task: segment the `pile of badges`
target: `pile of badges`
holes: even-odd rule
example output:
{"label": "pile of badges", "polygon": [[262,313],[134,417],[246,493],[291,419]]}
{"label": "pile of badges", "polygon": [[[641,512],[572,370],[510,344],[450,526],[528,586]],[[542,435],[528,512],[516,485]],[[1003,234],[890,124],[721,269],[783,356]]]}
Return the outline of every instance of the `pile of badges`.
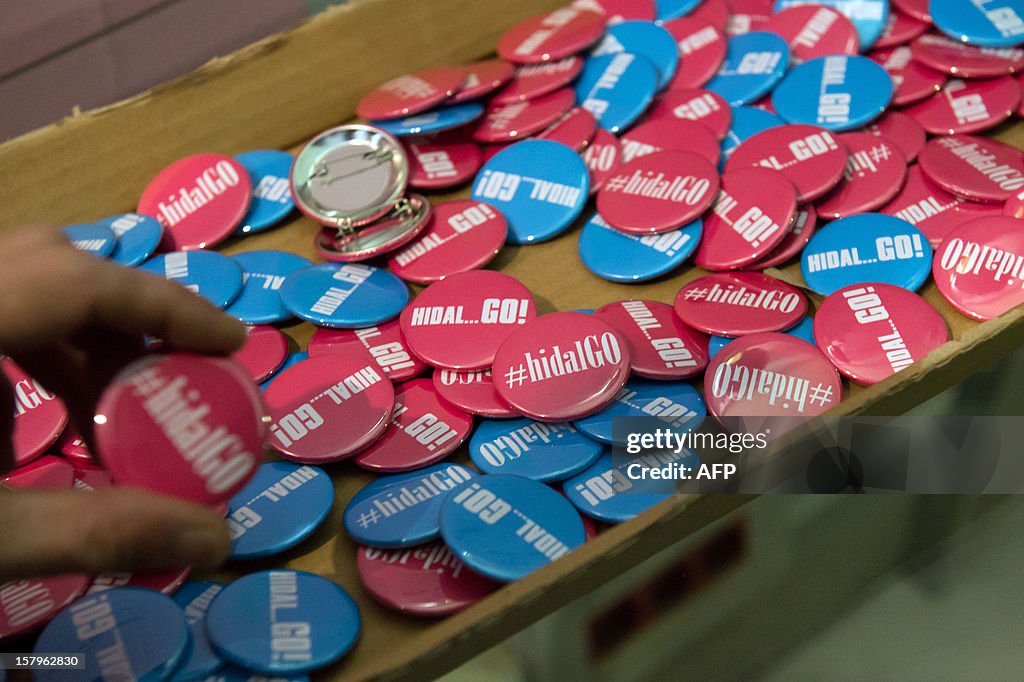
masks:
{"label": "pile of badges", "polygon": [[[6,359],[2,367],[17,391],[15,445],[19,466],[5,481],[10,487],[100,487],[124,481],[225,508],[239,562],[285,553],[317,533],[335,503],[328,467],[343,460],[380,476],[349,500],[342,516],[365,592],[390,609],[421,616],[445,616],[573,551],[604,524],[626,521],[668,497],[642,490],[612,454],[614,417],[655,416],[675,429],[694,429],[708,413],[728,427],[754,429],[765,420],[818,416],[841,402],[845,381],[873,385],[912,365],[951,338],[944,318],[917,291],[932,277],[939,293],[967,317],[989,320],[1024,302],[1024,154],[980,133],[1024,112],[1019,71],[1024,68],[1024,4],[1017,0],[704,0],[580,0],[510,28],[497,44],[497,58],[464,67],[432,68],[392,79],[364,97],[356,110],[368,123],[344,125],[315,136],[295,157],[267,150],[231,157],[205,153],[178,161],[154,177],[133,213],[64,229],[76,247],[178,282],[249,325],[248,343],[233,357],[249,374],[242,382],[223,360],[200,372],[188,356],[163,356],[126,374],[105,398],[96,426],[102,469],[70,427],[61,402]],[[132,670],[196,680],[221,668],[299,675],[341,657],[356,642],[360,615],[345,591],[322,578],[292,571],[255,572],[227,586],[189,582],[170,600],[142,587],[173,593],[188,574],[186,569],[155,575],[73,576],[0,585],[0,638],[47,626],[38,650],[91,651],[71,623],[111,616]],[[167,379],[169,368],[187,375],[213,408],[228,407],[216,419],[266,422],[265,446],[280,457],[263,463],[240,455],[214,473],[138,467],[130,454],[160,433],[123,441],[120,429],[147,395],[178,391],[186,417],[198,401]],[[538,314],[534,294],[513,277],[483,268],[507,245],[529,245],[557,238],[581,222],[579,259],[597,277],[626,284],[667,277],[689,259],[705,272],[687,273],[673,301],[625,299],[594,310]],[[294,207],[323,226],[314,243],[323,264],[280,251],[251,251],[230,257],[206,250],[230,236],[261,231],[285,218]],[[299,319],[318,327],[303,352],[274,325]],[[469,198],[433,202],[422,194],[469,184]],[[162,614],[160,647],[150,647],[152,621],[135,614]],[[762,271],[791,263],[799,263],[782,280]],[[267,600],[300,609],[277,619]],[[232,374],[231,393],[217,393],[218,374]],[[470,461],[445,461],[467,442]],[[290,631],[281,623],[311,623],[311,631]],[[677,463],[700,463],[685,450]]]}

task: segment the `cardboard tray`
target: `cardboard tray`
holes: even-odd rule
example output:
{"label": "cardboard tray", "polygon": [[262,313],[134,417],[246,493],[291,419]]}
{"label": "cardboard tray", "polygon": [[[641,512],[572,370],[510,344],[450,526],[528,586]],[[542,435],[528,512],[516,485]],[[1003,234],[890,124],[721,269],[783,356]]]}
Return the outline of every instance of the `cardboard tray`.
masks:
{"label": "cardboard tray", "polygon": [[[300,26],[212,62],[196,72],[124,102],[73,117],[0,145],[0,229],[31,223],[68,224],[132,209],[146,182],[165,165],[183,156],[205,151],[233,154],[257,148],[294,149],[317,132],[350,119],[360,96],[389,77],[427,66],[469,62],[490,55],[503,29],[528,16],[560,6],[565,0],[520,0],[514,3],[483,3],[476,0],[356,0],[345,6],[334,8]],[[434,678],[678,540],[684,538],[743,505],[752,498],[734,495],[676,496],[628,523],[611,528],[558,562],[500,590],[464,612],[435,623],[394,614],[373,602],[360,586],[355,567],[355,547],[341,531],[341,512],[352,495],[373,477],[349,464],[331,466],[338,496],[332,515],[316,534],[291,553],[274,560],[232,567],[245,571],[283,565],[327,575],[351,591],[365,617],[361,641],[348,657],[323,673],[330,679]],[[955,312],[929,283],[922,293],[947,319],[955,339],[906,370],[871,388],[850,386],[834,414],[894,415],[905,411],[964,379],[1021,345],[1024,334],[1024,306],[981,325]],[[577,227],[549,243],[525,247],[506,247],[491,266],[518,278],[535,293],[540,313],[601,305],[630,297],[672,302],[680,285],[704,273],[690,265],[661,280],[639,285],[612,284],[588,273],[577,256]],[[313,257],[312,240],[319,226],[304,218],[294,218],[287,226],[224,245],[225,252],[278,248]],[[313,330],[309,324],[295,324],[284,329],[303,349]],[[1020,147],[1024,129],[1007,125],[995,135]],[[798,265],[769,273],[800,285]]]}

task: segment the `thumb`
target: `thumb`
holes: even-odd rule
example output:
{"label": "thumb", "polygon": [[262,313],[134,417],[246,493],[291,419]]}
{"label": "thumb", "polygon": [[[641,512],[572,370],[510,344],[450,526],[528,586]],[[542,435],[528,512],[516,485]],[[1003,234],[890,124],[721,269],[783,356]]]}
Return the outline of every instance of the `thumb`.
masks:
{"label": "thumb", "polygon": [[86,493],[78,491],[0,491],[0,524],[4,537],[0,550],[0,583],[16,578],[68,573],[96,573],[108,571],[151,571],[181,567],[212,568],[223,562],[228,556],[230,544],[225,523],[216,513],[198,505],[136,489],[116,488]]}

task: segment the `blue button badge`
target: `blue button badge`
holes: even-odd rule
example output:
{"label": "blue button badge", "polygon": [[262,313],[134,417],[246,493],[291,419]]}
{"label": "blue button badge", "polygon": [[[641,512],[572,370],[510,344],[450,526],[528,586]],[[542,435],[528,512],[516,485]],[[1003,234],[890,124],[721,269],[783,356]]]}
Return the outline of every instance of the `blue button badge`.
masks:
{"label": "blue button badge", "polygon": [[235,157],[236,161],[247,170],[252,188],[252,198],[247,212],[235,232],[236,235],[249,234],[261,231],[278,223],[290,213],[294,207],[294,201],[291,194],[289,178],[293,159],[292,155],[278,150],[261,150],[244,153]]}
{"label": "blue button badge", "polygon": [[231,257],[243,271],[243,290],[225,312],[250,325],[278,323],[289,319],[293,316],[283,303],[279,291],[287,276],[300,269],[312,265],[309,260],[300,256],[282,251],[267,250],[244,252]]}
{"label": "blue button badge", "polygon": [[742,106],[731,106],[732,118],[730,128],[721,144],[721,157],[719,169],[724,171],[725,163],[739,145],[745,140],[758,133],[771,128],[785,125],[785,121],[774,114],[759,108]]}
{"label": "blue button badge", "polygon": [[699,456],[684,448],[677,453],[673,450],[632,458],[627,455],[613,456],[611,451],[605,453],[592,467],[563,483],[563,491],[572,504],[583,514],[607,523],[620,523],[635,517],[647,509],[672,496],[675,483],[671,480],[657,480],[636,477],[646,468],[684,467],[695,470],[700,464]]}
{"label": "blue button badge", "polygon": [[262,463],[246,486],[230,500],[226,519],[232,540],[231,559],[246,559],[270,556],[284,551],[296,545],[314,532],[330,512],[334,498],[334,486],[329,476],[319,467],[282,461]]}
{"label": "blue button badge", "polygon": [[360,614],[356,604],[344,589],[326,578],[306,572],[281,569],[249,574],[229,584],[212,603],[207,614],[207,631],[211,642],[221,657],[241,667],[264,673],[308,672],[328,665],[345,654],[354,646],[361,628]]}
{"label": "blue button badge", "polygon": [[936,27],[954,39],[983,47],[1007,47],[1019,45],[1024,41],[1024,0],[930,0],[929,11]]}
{"label": "blue button badge", "polygon": [[243,274],[241,268],[230,258],[218,252],[196,250],[194,251],[177,251],[159,255],[142,264],[139,268],[179,284],[210,301],[216,308],[225,309],[242,291]]}
{"label": "blue button badge", "polygon": [[[817,345],[813,333],[813,318],[810,316],[805,316],[798,324],[782,332],[808,342],[813,345]],[[734,340],[733,338],[714,335],[710,337],[709,350],[709,358],[713,357],[723,348],[729,343]]]}
{"label": "blue button badge", "polygon": [[793,68],[775,89],[771,100],[779,115],[789,123],[815,125],[834,131],[844,131],[866,125],[881,115],[889,104],[893,90],[892,79],[883,67],[870,58],[860,56],[833,55],[812,59]]}
{"label": "blue button badge", "polygon": [[33,651],[38,655],[50,655],[57,652],[81,655],[85,669],[51,669],[35,671],[34,679],[74,682],[80,680],[95,680],[117,678],[154,682],[169,679],[172,672],[183,662],[191,647],[191,635],[184,613],[169,597],[150,589],[122,587],[107,590],[78,600],[60,612],[46,627],[37,640]]}
{"label": "blue button badge", "polygon": [[128,213],[111,216],[96,222],[110,228],[118,239],[110,259],[119,264],[131,267],[138,266],[155,253],[163,237],[163,226],[154,218],[143,214]]}
{"label": "blue button badge", "polygon": [[214,652],[206,635],[205,616],[211,602],[225,586],[221,583],[203,581],[185,582],[172,597],[173,601],[183,610],[192,635],[192,651],[185,664],[174,672],[173,682],[181,682],[200,679],[220,669],[225,664]]}
{"label": "blue button badge", "polygon": [[[825,5],[845,15],[854,25],[858,33],[860,48],[862,52],[867,50],[878,40],[885,28],[889,14],[890,4],[889,0],[775,0],[774,12],[800,5],[815,4]],[[945,3],[949,0],[939,0],[932,5]]]}
{"label": "blue button badge", "polygon": [[116,246],[116,237],[113,231],[107,226],[101,223],[86,223],[66,226],[60,229],[76,249],[104,259],[110,257]]}
{"label": "blue button badge", "polygon": [[506,219],[508,227],[507,242],[514,244],[525,244],[539,242],[555,237],[569,227],[582,210],[589,196],[589,175],[586,165],[577,153],[563,144],[547,140],[525,140],[511,145],[490,159],[477,174],[471,196],[475,200],[487,202],[497,208]]}
{"label": "blue button badge", "polygon": [[707,413],[705,402],[700,392],[689,383],[678,381],[662,381],[634,378],[627,382],[610,405],[594,415],[575,421],[574,425],[584,434],[603,443],[611,444],[615,442],[613,435],[613,419],[623,417],[656,417],[664,422],[664,426],[680,433],[692,431],[699,427]]}
{"label": "blue button badge", "polygon": [[801,258],[801,267],[804,279],[808,286],[819,294],[828,295],[848,285],[869,282],[887,283],[914,291],[922,286],[931,270],[932,250],[927,239],[920,230],[902,219],[877,213],[864,213],[837,220],[816,232],[804,249]]}
{"label": "blue button badge", "polygon": [[591,52],[593,56],[611,55],[626,52],[646,58],[657,70],[657,89],[662,90],[669,84],[675,75],[679,61],[679,49],[671,33],[662,27],[649,21],[630,20],[611,25],[603,38]]}
{"label": "blue button badge", "polygon": [[484,113],[484,107],[475,101],[440,108],[408,117],[383,121],[371,121],[371,125],[379,128],[395,136],[409,136],[434,134],[460,127],[474,121]]}
{"label": "blue button badge", "polygon": [[521,418],[508,420],[486,420],[481,422],[472,436],[469,445],[470,456],[474,464],[485,474],[512,474],[544,482],[563,480],[590,466],[604,450],[600,444],[584,436],[569,422],[543,423]]}
{"label": "blue button badge", "polygon": [[644,57],[627,52],[588,58],[581,74],[575,85],[576,104],[592,113],[602,128],[614,134],[619,134],[627,128],[645,112],[657,90],[659,75],[655,66]]}
{"label": "blue button badge", "polygon": [[441,534],[446,544],[467,566],[487,577],[505,582],[519,579],[557,559],[585,542],[585,530],[580,516],[566,499],[545,484],[521,476],[493,475],[471,480],[450,493],[441,509]]}
{"label": "blue button badge", "polygon": [[684,262],[695,250],[702,236],[703,224],[700,218],[680,228],[662,234],[642,235],[624,233],[611,227],[599,214],[595,213],[582,229],[579,240],[579,252],[584,265],[594,274],[610,281],[627,283],[648,281],[672,271]]}
{"label": "blue button badge", "polygon": [[382,476],[366,486],[355,495],[345,509],[343,521],[347,533],[359,544],[388,549],[408,547],[437,539],[440,532],[440,508],[451,490],[478,476],[476,472],[459,464],[442,463],[412,472]]}
{"label": "blue button badge", "polygon": [[372,326],[397,317],[409,299],[409,292],[404,282],[388,271],[360,263],[326,263],[297,270],[287,277],[280,289],[280,294],[285,307],[298,317],[321,327],[354,328]]}
{"label": "blue button badge", "polygon": [[775,33],[765,32],[751,32],[729,37],[726,58],[715,77],[705,85],[706,89],[718,94],[732,106],[749,104],[769,93],[782,78],[788,66],[790,52],[787,42]]}

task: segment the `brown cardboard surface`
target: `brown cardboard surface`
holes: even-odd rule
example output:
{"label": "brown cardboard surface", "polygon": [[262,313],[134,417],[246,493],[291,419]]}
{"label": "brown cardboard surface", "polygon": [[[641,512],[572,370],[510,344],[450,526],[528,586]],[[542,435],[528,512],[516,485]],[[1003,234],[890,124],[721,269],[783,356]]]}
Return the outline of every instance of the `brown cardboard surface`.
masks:
{"label": "brown cardboard surface", "polygon": [[[562,4],[561,0],[524,0],[514,3],[482,3],[471,0],[363,0],[330,11],[292,31],[268,39],[185,78],[121,104],[86,114],[0,145],[0,228],[27,222],[77,222],[131,208],[145,183],[159,168],[183,155],[200,151],[238,152],[259,147],[293,148],[316,132],[349,118],[360,95],[392,75],[428,65],[467,61],[487,55],[503,28],[532,13]],[[663,548],[743,505],[750,497],[716,495],[672,498],[634,520],[608,530],[567,557],[498,592],[464,612],[437,623],[397,615],[375,604],[361,588],[355,570],[355,548],[341,530],[341,513],[351,496],[373,477],[345,463],[330,467],[338,495],[332,515],[316,534],[285,557],[228,568],[245,571],[283,565],[328,575],[351,592],[364,615],[363,636],[352,654],[323,674],[331,679],[434,678]],[[873,388],[851,386],[836,413],[898,414],[941,391],[1020,345],[1024,334],[1024,309],[980,325],[954,312],[930,283],[922,293],[946,318],[956,338],[924,360]],[[508,246],[491,266],[520,279],[534,292],[541,312],[596,306],[629,297],[671,302],[681,284],[703,274],[690,266],[657,281],[631,286],[609,283],[587,272],[576,254],[579,226],[551,242],[525,247]],[[281,227],[224,245],[226,253],[279,247],[313,258],[312,239],[319,227],[303,217]],[[284,330],[303,348],[314,328],[295,323]],[[1024,129],[1006,128],[998,136],[1021,145]],[[771,273],[799,283],[799,267],[791,266]]]}

